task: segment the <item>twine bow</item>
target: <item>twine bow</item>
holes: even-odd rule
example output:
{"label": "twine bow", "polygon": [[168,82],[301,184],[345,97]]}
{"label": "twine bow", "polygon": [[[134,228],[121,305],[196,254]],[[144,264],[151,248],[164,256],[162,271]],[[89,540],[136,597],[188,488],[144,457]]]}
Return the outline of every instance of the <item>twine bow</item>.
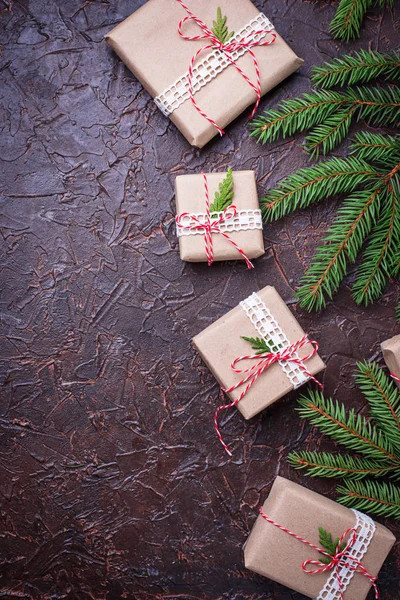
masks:
{"label": "twine bow", "polygon": [[[218,416],[220,411],[236,406],[243,398],[261,375],[272,365],[277,362],[284,361],[291,362],[297,364],[302,371],[323,390],[323,385],[310,373],[303,363],[315,356],[318,350],[318,343],[313,340],[309,340],[306,334],[303,337],[291,345],[277,352],[265,352],[258,354],[246,355],[240,356],[235,358],[231,365],[231,369],[237,373],[245,375],[242,379],[231,387],[221,390],[227,394],[246,384],[239,397],[231,403],[219,406],[214,413],[214,427],[218,437],[222,445],[228,454],[232,456],[231,452],[225,443],[220,432],[218,421]],[[307,344],[312,344],[312,350],[308,355],[301,359],[297,355],[297,351]],[[237,368],[238,363],[245,360],[258,361],[246,368]]]}
{"label": "twine bow", "polygon": [[[333,571],[338,584],[340,596],[341,600],[344,600],[344,589],[342,579],[340,573],[341,568],[345,567],[349,570],[367,577],[374,589],[375,593],[375,599],[379,600],[379,593],[376,582],[378,578],[370,574],[361,562],[354,558],[348,555],[349,550],[355,543],[357,539],[357,531],[355,527],[351,527],[342,534],[337,544],[335,554],[330,554],[324,550],[315,545],[276,522],[265,514],[261,506],[260,511],[262,518],[276,527],[303,543],[316,550],[330,559],[330,563],[325,563],[321,561],[308,559],[302,563],[302,571],[308,574],[315,574]],[[343,550],[340,549],[344,541],[349,536],[350,536]],[[309,570],[308,565],[314,565],[318,568]]]}
{"label": "twine bow", "polygon": [[[255,92],[257,97],[255,105],[250,116],[251,119],[257,111],[261,98],[261,86],[260,71],[257,59],[252,49],[257,46],[268,46],[275,42],[276,38],[276,34],[270,29],[263,29],[247,34],[237,41],[234,40],[223,43],[218,39],[201,19],[192,13],[182,0],[177,0],[187,13],[187,16],[179,22],[178,29],[178,33],[183,39],[188,41],[209,40],[210,43],[198,50],[193,56],[190,63],[188,80],[189,84],[189,92],[192,103],[201,116],[208,120],[219,132],[221,136],[225,133],[221,127],[199,107],[194,97],[194,92],[192,82],[194,65],[199,55],[204,52],[211,49],[216,49],[221,51]],[[256,75],[256,84],[254,84],[233,58],[231,54],[242,48],[246,49],[252,58]],[[195,21],[204,35],[190,36],[185,35],[182,31],[183,25],[189,21]],[[258,40],[254,39],[261,34],[265,35],[271,33],[271,39],[265,41]]]}
{"label": "twine bow", "polygon": [[[224,237],[234,246],[244,259],[249,269],[255,268],[244,252],[230,236],[221,230],[220,226],[225,220],[232,219],[237,215],[237,210],[236,206],[232,204],[219,214],[216,219],[211,219],[208,183],[206,174],[202,173],[204,183],[206,206],[206,222],[202,223],[195,215],[185,212],[178,215],[175,217],[177,227],[190,230],[203,232],[204,242],[208,265],[209,267],[214,261],[214,257],[212,233],[216,233],[220,234]],[[191,217],[187,223],[181,222],[186,217]]]}

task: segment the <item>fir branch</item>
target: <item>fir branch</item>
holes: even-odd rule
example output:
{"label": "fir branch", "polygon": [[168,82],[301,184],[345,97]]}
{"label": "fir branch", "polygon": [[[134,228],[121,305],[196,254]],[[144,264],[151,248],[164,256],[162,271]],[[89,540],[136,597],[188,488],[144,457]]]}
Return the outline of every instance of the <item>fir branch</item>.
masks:
{"label": "fir branch", "polygon": [[337,500],[346,506],[355,508],[361,511],[371,513],[383,517],[393,517],[400,520],[400,488],[391,483],[372,481],[367,480],[362,482],[358,481],[345,481],[343,485],[338,487],[338,491],[341,495]]}
{"label": "fir branch", "polygon": [[214,200],[210,206],[210,212],[220,212],[224,210],[231,205],[232,200],[234,196],[234,189],[233,174],[232,169],[229,168],[226,176],[220,183],[218,189],[215,194]]}
{"label": "fir branch", "polygon": [[340,0],[339,4],[334,17],[330,24],[329,30],[332,36],[343,40],[347,42],[359,36],[361,25],[367,11],[370,7],[372,3],[372,0]]}
{"label": "fir branch", "polygon": [[379,179],[380,173],[372,166],[366,162],[354,157],[349,157],[345,159],[334,158],[307,168],[301,169],[281,181],[278,187],[268,191],[268,195],[260,200],[264,218],[268,222],[276,220],[299,208],[303,208],[335,195],[353,192],[359,186]]}
{"label": "fir branch", "polygon": [[333,90],[317,90],[310,94],[305,93],[302,97],[283,101],[278,107],[267,111],[252,122],[250,126],[253,130],[250,135],[257,138],[259,142],[264,143],[274,141],[280,136],[284,138],[319,125],[317,130],[305,144],[306,149],[314,153],[317,147],[322,153],[330,152],[347,134],[352,118],[365,119],[368,123],[376,125],[396,125],[400,119],[400,88],[394,86],[388,89],[361,86],[347,91],[337,92]]}
{"label": "fir branch", "polygon": [[398,262],[400,243],[400,205],[399,200],[400,194],[396,197],[392,186],[384,192],[381,212],[372,231],[367,249],[364,253],[361,265],[358,270],[356,280],[353,286],[353,297],[356,303],[368,305],[379,298],[383,292],[389,278],[394,272]]}
{"label": "fir branch", "polygon": [[311,80],[313,84],[319,87],[327,89],[337,86],[343,87],[347,85],[364,84],[376,78],[383,78],[387,80],[400,80],[400,53],[396,51],[384,54],[377,51],[371,51],[361,50],[351,55],[345,55],[341,57],[332,59],[330,62],[325,62],[322,66],[314,67],[311,73]]}
{"label": "fir branch", "polygon": [[309,390],[308,396],[304,395],[299,399],[300,408],[297,409],[302,419],[306,418],[323,433],[328,435],[337,442],[371,459],[397,462],[397,458],[394,454],[391,442],[379,431],[370,424],[365,418],[355,414],[354,408],[347,413],[343,406],[329,398],[325,398],[322,392]]}
{"label": "fir branch", "polygon": [[379,368],[376,363],[363,362],[358,364],[358,373],[356,377],[356,381],[368,402],[371,415],[376,423],[400,454],[400,395],[394,382],[386,376],[383,370]]}
{"label": "fir branch", "polygon": [[349,478],[358,480],[370,476],[378,477],[390,474],[395,477],[400,477],[399,470],[400,466],[392,462],[379,461],[361,457],[353,457],[349,455],[335,454],[324,452],[299,451],[299,453],[295,452],[291,452],[288,457],[288,461],[291,466],[297,469],[302,469],[306,470],[307,474],[312,477],[335,478]]}
{"label": "fir branch", "polygon": [[244,340],[251,344],[252,348],[256,351],[256,354],[260,354],[274,352],[278,351],[278,349],[275,345],[272,340],[268,340],[263,338],[256,337],[256,338],[251,337],[241,336]]}
{"label": "fir branch", "polygon": [[352,153],[362,160],[371,161],[383,168],[391,169],[394,164],[400,163],[400,138],[365,131],[355,134],[353,142],[351,146]]}
{"label": "fir branch", "polygon": [[221,7],[217,7],[217,20],[213,22],[212,32],[217,39],[223,44],[227,42],[231,39],[235,32],[229,32],[227,25],[226,26],[227,17],[222,15]]}
{"label": "fir branch", "polygon": [[327,300],[332,298],[346,273],[348,263],[354,263],[365,239],[378,215],[381,202],[381,191],[378,186],[373,189],[355,192],[344,201],[333,224],[327,234],[324,244],[317,249],[310,266],[300,281],[301,285],[298,291],[299,305],[310,311],[314,309],[319,310],[326,306]]}
{"label": "fir branch", "polygon": [[[338,545],[340,540],[339,536],[335,539],[332,538],[332,534],[327,532],[324,528],[318,526],[319,536],[319,545],[324,548],[327,553],[334,557],[337,551],[342,552],[346,546],[347,542],[342,542],[338,550]],[[331,563],[331,558],[326,556],[321,553],[324,558],[320,558],[320,562],[327,564]]]}

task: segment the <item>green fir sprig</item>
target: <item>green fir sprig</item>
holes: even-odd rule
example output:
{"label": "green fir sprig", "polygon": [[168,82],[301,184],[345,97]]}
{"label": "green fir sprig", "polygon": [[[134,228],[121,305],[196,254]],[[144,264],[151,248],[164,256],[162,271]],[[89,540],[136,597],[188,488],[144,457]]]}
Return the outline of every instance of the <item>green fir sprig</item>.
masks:
{"label": "green fir sprig", "polygon": [[[262,143],[274,141],[281,137],[285,138],[298,132],[310,130],[304,141],[305,148],[313,157],[330,152],[347,137],[351,123],[356,120],[364,120],[372,126],[397,126],[400,121],[400,88],[393,85],[385,87],[360,85],[353,87],[357,84],[365,84],[378,77],[400,82],[400,56],[398,51],[384,54],[377,52],[361,51],[352,55],[346,55],[325,63],[313,69],[311,78],[313,83],[323,89],[316,89],[297,98],[285,100],[275,109],[267,110],[264,114],[253,120],[250,126],[252,130],[251,135]],[[343,90],[329,89],[336,86],[350,86]]]}
{"label": "green fir sprig", "polygon": [[233,174],[232,169],[229,168],[226,177],[221,181],[215,194],[214,199],[210,207],[210,212],[220,212],[224,210],[231,205],[234,194],[234,189]]}
{"label": "green fir sprig", "polygon": [[217,7],[217,19],[213,23],[212,32],[217,39],[222,43],[228,42],[233,36],[235,32],[229,32],[227,25],[226,26],[227,17],[222,15],[221,7]]}
{"label": "green fir sprig", "polygon": [[329,31],[333,37],[347,41],[354,39],[359,37],[362,24],[367,11],[374,6],[378,6],[383,8],[387,5],[393,8],[394,0],[340,0],[339,4],[334,17],[330,24]]}
{"label": "green fir sprig", "polygon": [[[354,409],[347,411],[343,404],[326,397],[319,391],[310,391],[299,399],[299,412],[301,417],[306,419],[322,433],[329,435],[332,439],[346,448],[355,452],[355,456],[350,454],[303,451],[289,453],[289,464],[298,469],[304,469],[309,477],[340,478],[344,480],[342,485],[338,486],[339,501],[345,505],[382,516],[388,516],[400,519],[400,487],[394,483],[400,479],[400,395],[394,382],[373,362],[359,363],[356,379],[367,401],[370,414],[368,418],[355,413]],[[389,478],[393,481],[378,481],[383,477]]]}
{"label": "green fir sprig", "polygon": [[[334,557],[337,551],[342,552],[346,546],[346,542],[341,542],[339,549],[338,547],[340,539],[339,537],[335,539],[332,538],[332,534],[327,532],[324,528],[318,526],[319,536],[319,544],[326,552]],[[325,564],[329,564],[332,559],[324,555],[321,555],[324,557],[319,560]]]}
{"label": "green fir sprig", "polygon": [[352,155],[342,159],[334,158],[300,170],[284,179],[260,201],[264,218],[267,222],[276,220],[299,208],[304,208],[339,194],[345,197],[323,242],[318,248],[305,275],[301,278],[298,293],[300,305],[308,310],[319,310],[325,307],[328,300],[332,298],[346,274],[349,265],[354,263],[364,248],[362,258],[353,286],[353,298],[357,304],[368,305],[380,297],[390,277],[399,277],[400,251],[400,136],[386,136],[369,133],[358,133],[351,147]]}
{"label": "green fir sprig", "polygon": [[274,352],[278,351],[278,349],[275,345],[272,340],[268,340],[264,338],[255,337],[257,338],[242,336],[244,340],[251,344],[252,348],[256,354],[260,354]]}

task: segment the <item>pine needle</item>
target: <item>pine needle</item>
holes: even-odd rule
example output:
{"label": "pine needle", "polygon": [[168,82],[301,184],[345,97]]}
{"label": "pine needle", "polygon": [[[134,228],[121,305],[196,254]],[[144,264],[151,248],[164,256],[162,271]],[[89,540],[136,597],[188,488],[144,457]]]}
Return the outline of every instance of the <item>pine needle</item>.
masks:
{"label": "pine needle", "polygon": [[339,4],[334,17],[330,24],[329,31],[333,37],[341,39],[345,41],[349,41],[359,36],[361,25],[367,11],[370,7],[372,3],[372,0],[340,0]]}
{"label": "pine needle", "polygon": [[399,476],[395,471],[399,469],[394,463],[372,460],[364,458],[353,457],[349,455],[335,454],[323,452],[320,453],[307,451],[291,452],[288,459],[290,465],[297,469],[305,469],[310,477],[337,478],[344,478],[361,479],[367,476],[384,476],[388,474]]}
{"label": "pine needle", "polygon": [[353,507],[360,511],[369,513],[384,517],[392,517],[400,520],[400,488],[391,483],[371,481],[345,481],[343,485],[338,487],[338,493],[342,495],[337,500],[348,507]]}

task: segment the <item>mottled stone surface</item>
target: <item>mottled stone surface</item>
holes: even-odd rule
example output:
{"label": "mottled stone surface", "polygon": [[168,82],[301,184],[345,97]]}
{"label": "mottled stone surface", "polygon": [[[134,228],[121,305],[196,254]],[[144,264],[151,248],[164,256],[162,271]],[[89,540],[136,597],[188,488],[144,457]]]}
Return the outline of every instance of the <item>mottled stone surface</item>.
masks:
{"label": "mottled stone surface", "polygon": [[[334,497],[334,485],[306,478],[287,467],[287,452],[302,447],[330,449],[331,444],[298,419],[294,393],[248,423],[235,413],[223,424],[227,439],[234,442],[234,460],[228,460],[214,435],[211,418],[219,397],[216,382],[191,347],[190,338],[257,288],[272,283],[291,305],[306,330],[321,342],[321,353],[329,365],[324,377],[327,392],[364,411],[364,402],[351,377],[357,359],[380,358],[379,343],[396,332],[394,309],[399,288],[392,282],[381,301],[365,311],[350,301],[351,274],[334,301],[320,316],[299,311],[292,300],[296,285],[316,245],[334,215],[335,202],[305,211],[265,228],[266,254],[249,273],[242,263],[189,265],[180,262],[173,222],[173,184],[176,174],[203,170],[256,169],[260,192],[309,160],[301,148],[301,137],[260,147],[248,137],[246,114],[229,127],[228,134],[199,151],[190,147],[104,42],[102,35],[141,5],[144,0],[1,0],[0,5],[1,234],[2,240],[0,458],[0,597],[37,599],[238,600],[300,600],[300,595],[244,570],[241,548],[277,472]],[[394,49],[400,36],[400,12],[374,10],[366,20],[361,40],[352,46],[334,41],[326,34],[337,3],[294,0],[255,0],[305,62],[301,70],[263,100],[263,107],[309,89],[308,68],[351,47]],[[400,556],[396,548],[381,575],[382,600],[398,600]]]}

